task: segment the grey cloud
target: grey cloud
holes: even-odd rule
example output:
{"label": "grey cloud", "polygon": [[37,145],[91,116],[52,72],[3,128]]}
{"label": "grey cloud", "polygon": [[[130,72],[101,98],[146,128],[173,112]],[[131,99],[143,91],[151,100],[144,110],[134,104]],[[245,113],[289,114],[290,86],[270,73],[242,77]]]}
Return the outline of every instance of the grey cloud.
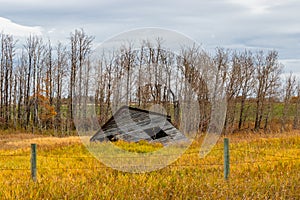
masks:
{"label": "grey cloud", "polygon": [[[255,0],[246,2],[241,2],[237,0],[214,0],[210,1],[198,0],[200,1],[190,0],[185,1],[179,0],[164,0],[160,1],[140,0],[90,0],[80,1],[68,0],[64,1],[60,0],[25,0],[21,1],[13,0],[3,0],[0,9],[0,13],[5,17],[12,19],[18,23],[30,26],[42,26],[45,30],[45,34],[52,38],[62,40],[66,39],[75,28],[84,28],[86,32],[95,36],[98,43],[114,34],[130,29],[141,27],[157,27],[173,29],[188,35],[209,49],[219,46],[238,48],[265,49],[274,48],[278,50],[282,59],[300,59],[299,43],[300,25],[300,2],[293,0],[285,0],[263,1]],[[267,7],[263,12],[252,12],[259,6]],[[288,68],[293,64],[287,62]]]}

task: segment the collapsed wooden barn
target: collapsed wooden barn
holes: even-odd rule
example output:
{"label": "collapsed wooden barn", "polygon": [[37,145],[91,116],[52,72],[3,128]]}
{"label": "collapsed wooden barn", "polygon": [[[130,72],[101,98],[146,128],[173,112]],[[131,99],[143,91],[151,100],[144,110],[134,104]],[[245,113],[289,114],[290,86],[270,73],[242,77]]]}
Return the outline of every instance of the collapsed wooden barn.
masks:
{"label": "collapsed wooden barn", "polygon": [[167,145],[171,143],[182,141],[188,141],[188,138],[177,129],[171,122],[171,117],[169,116],[158,113],[131,107],[127,106],[122,106],[101,128],[90,140],[91,142],[98,141],[115,141],[122,140],[132,142],[137,142],[141,140],[145,140],[149,142],[158,142],[164,145]]}

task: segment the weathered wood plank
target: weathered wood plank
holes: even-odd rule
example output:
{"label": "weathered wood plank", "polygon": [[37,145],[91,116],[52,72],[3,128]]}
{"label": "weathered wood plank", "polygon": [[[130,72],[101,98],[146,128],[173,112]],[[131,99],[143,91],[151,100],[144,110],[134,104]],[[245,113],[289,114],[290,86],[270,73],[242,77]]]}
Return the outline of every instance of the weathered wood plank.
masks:
{"label": "weathered wood plank", "polygon": [[[156,113],[145,110],[123,106],[119,109],[111,119],[109,119],[107,123],[103,125],[99,131],[91,138],[91,141],[103,141],[109,139],[113,140],[118,139],[135,142],[142,140],[153,141],[159,142],[165,145],[175,140],[188,140],[185,136],[171,124],[171,120],[169,116],[163,115],[159,113]],[[150,130],[153,129],[153,132]]]}

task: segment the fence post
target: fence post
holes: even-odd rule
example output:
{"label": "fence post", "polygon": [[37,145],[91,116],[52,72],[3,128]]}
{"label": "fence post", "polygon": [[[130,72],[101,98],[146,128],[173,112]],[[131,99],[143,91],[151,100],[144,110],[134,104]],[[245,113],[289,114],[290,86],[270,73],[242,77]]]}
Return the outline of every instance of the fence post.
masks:
{"label": "fence post", "polygon": [[37,178],[37,170],[36,167],[37,169],[36,159],[37,161],[36,156],[37,158],[36,150],[36,146],[38,145],[34,144],[31,144],[31,177],[34,182],[36,182]]}
{"label": "fence post", "polygon": [[229,174],[229,170],[230,166],[229,161],[229,140],[228,138],[224,138],[224,179],[227,180],[228,180]]}

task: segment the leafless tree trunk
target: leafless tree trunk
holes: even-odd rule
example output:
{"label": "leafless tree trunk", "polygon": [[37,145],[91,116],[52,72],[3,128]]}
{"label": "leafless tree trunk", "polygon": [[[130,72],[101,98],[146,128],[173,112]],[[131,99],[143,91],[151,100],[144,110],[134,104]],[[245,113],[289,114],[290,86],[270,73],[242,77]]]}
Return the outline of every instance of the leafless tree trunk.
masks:
{"label": "leafless tree trunk", "polygon": [[[38,92],[40,85],[37,83],[40,81],[38,76],[39,76],[38,72],[39,72],[41,65],[41,56],[43,49],[42,39],[37,37],[38,36],[31,36],[26,40],[26,44],[24,47],[26,51],[28,57],[27,62],[27,68],[28,66],[26,80],[27,78],[26,87],[26,93],[25,97],[26,111],[27,116],[26,117],[26,125],[27,129],[30,123],[31,109],[31,108],[33,104],[33,122],[32,131],[34,125],[35,127],[38,123]],[[32,94],[32,99],[31,97]]]}
{"label": "leafless tree trunk", "polygon": [[250,51],[246,51],[240,55],[241,59],[241,85],[241,97],[240,99],[241,103],[240,107],[239,118],[238,128],[240,131],[243,125],[246,120],[246,101],[247,99],[254,87],[255,81],[254,75],[255,71],[252,54]]}
{"label": "leafless tree trunk", "polygon": [[296,80],[295,76],[291,73],[287,79],[284,86],[283,91],[284,96],[283,98],[284,108],[283,106],[283,111],[281,119],[281,132],[283,132],[287,130],[287,127],[286,127],[288,119],[288,113],[290,108],[291,100],[293,93],[294,93]]}
{"label": "leafless tree trunk", "polygon": [[295,104],[296,104],[295,107],[295,114],[294,118],[293,127],[294,130],[298,130],[300,128],[299,123],[300,125],[300,118],[299,120],[300,112],[300,84],[299,82],[296,89],[297,91],[296,101]]}
{"label": "leafless tree trunk", "polygon": [[74,114],[73,101],[73,97],[75,94],[76,78],[78,78],[79,83],[77,84],[78,86],[78,105],[82,104],[81,103],[81,96],[83,91],[82,82],[82,70],[83,66],[87,59],[91,51],[91,46],[94,39],[94,37],[90,36],[88,36],[82,29],[80,30],[75,30],[75,32],[71,34],[70,43],[71,41],[71,69],[69,87],[69,92],[68,96],[69,100],[68,105],[68,120],[69,124],[67,129],[71,130],[75,129],[73,119]]}
{"label": "leafless tree trunk", "polygon": [[0,85],[1,93],[0,91],[1,105],[1,110],[0,114],[4,119],[4,127],[2,127],[6,129],[9,127],[9,123],[11,119],[11,109],[13,79],[13,67],[15,48],[15,43],[13,37],[13,36],[2,34],[1,36],[0,34],[1,40],[1,68],[0,66],[1,72],[0,71],[1,76],[0,81]]}
{"label": "leafless tree trunk", "polygon": [[130,43],[129,42],[128,46],[123,46],[121,50],[121,61],[120,63],[122,68],[125,70],[126,74],[126,105],[128,105],[129,107],[131,100],[131,87],[132,71],[135,69],[131,69],[134,67],[134,63],[135,57],[134,53],[132,49],[132,44]]}
{"label": "leafless tree trunk", "polygon": [[[280,77],[279,76],[281,72],[281,67],[278,62],[278,53],[275,51],[270,51],[266,57],[264,54],[261,50],[256,56],[257,62],[256,69],[256,77],[258,81],[256,91],[256,106],[255,123],[254,130],[257,131],[261,128],[262,121],[265,116],[265,122],[264,129],[266,129],[270,120],[270,109],[279,86],[279,81]],[[268,98],[268,102],[266,101]],[[267,105],[267,110],[266,108]]]}
{"label": "leafless tree trunk", "polygon": [[54,72],[54,73],[56,77],[55,81],[56,95],[55,100],[56,98],[55,107],[56,114],[55,121],[55,126],[56,130],[62,130],[63,125],[62,114],[61,107],[62,109],[62,101],[63,83],[63,79],[65,78],[67,70],[68,63],[67,52],[66,47],[59,43],[57,46],[56,51],[57,55],[56,62],[56,66]]}
{"label": "leafless tree trunk", "polygon": [[234,52],[231,59],[231,63],[232,63],[231,67],[229,67],[228,72],[228,76],[226,90],[227,106],[227,110],[225,122],[225,131],[226,133],[230,133],[234,131],[235,119],[236,113],[237,97],[239,96],[241,89],[242,76],[241,72],[242,68],[242,59],[240,55],[236,52]]}

